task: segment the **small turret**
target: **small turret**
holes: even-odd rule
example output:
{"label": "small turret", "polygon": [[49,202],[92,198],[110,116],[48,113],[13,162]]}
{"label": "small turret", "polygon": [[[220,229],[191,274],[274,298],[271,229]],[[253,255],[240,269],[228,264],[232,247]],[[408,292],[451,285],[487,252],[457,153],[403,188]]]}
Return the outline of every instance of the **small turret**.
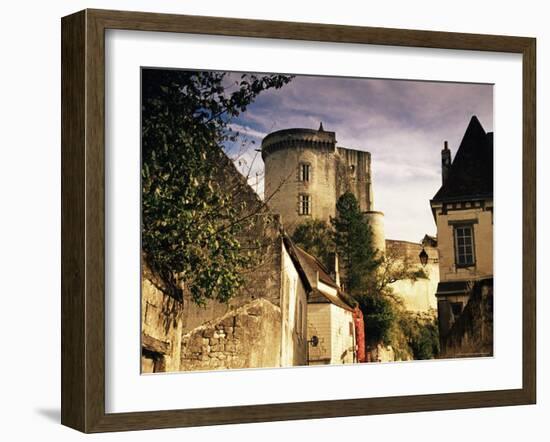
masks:
{"label": "small turret", "polygon": [[451,152],[449,148],[448,147],[448,142],[444,140],[444,147],[441,152],[442,170],[442,184],[444,185],[446,182],[448,178],[450,172],[451,164]]}

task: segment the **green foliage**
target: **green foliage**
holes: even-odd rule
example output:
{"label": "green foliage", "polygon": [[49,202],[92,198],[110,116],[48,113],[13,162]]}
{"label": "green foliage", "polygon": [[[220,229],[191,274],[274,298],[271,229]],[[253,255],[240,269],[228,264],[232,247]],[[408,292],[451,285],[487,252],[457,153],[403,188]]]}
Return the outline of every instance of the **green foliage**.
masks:
{"label": "green foliage", "polygon": [[292,236],[294,243],[312,255],[318,258],[327,268],[331,268],[331,258],[334,250],[334,246],[331,227],[326,222],[315,219],[308,219],[307,221],[297,226]]}
{"label": "green foliage", "polygon": [[436,311],[432,310],[427,313],[411,312],[401,308],[398,310],[396,326],[404,336],[407,349],[412,355],[413,359],[417,360],[432,359],[436,358],[439,354],[440,349],[439,344],[439,335]]}
{"label": "green foliage", "polygon": [[242,270],[252,265],[254,255],[239,241],[239,233],[248,227],[250,220],[242,215],[246,208],[245,203],[236,198],[235,189],[220,185],[219,178],[225,165],[221,147],[226,140],[235,140],[237,136],[228,126],[231,119],[243,112],[259,93],[270,88],[280,88],[292,78],[280,75],[259,76],[243,74],[231,93],[226,90],[228,82],[225,73],[143,69],[142,77],[142,249],[152,271],[160,277],[169,293],[179,299],[185,294],[200,305],[208,298],[224,302],[230,299],[243,282]]}
{"label": "green foliage", "polygon": [[391,344],[391,330],[396,318],[396,312],[391,298],[374,293],[365,292],[364,294],[355,297],[359,303],[360,308],[363,313],[365,326],[365,335],[367,342],[372,344],[377,343],[382,343],[386,345]]}
{"label": "green foliage", "polygon": [[336,206],[337,212],[336,217],[331,220],[333,231],[333,240],[340,259],[345,290],[354,296],[365,292],[367,279],[380,263],[372,244],[372,232],[361,211],[356,197],[350,192],[346,192],[339,198]]}

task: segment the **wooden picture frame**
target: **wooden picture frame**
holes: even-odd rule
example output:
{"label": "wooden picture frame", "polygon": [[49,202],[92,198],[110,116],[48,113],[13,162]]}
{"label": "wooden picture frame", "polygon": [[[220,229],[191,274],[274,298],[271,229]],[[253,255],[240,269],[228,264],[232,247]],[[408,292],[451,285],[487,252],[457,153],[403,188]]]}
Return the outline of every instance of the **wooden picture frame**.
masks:
{"label": "wooden picture frame", "polygon": [[[62,405],[61,416],[62,424],[84,432],[99,432],[332,417],[530,404],[536,401],[536,144],[536,42],[533,38],[300,23],[99,10],[86,10],[62,18]],[[108,414],[105,410],[105,187],[105,29],[154,31],[281,39],[500,52],[521,54],[523,67],[523,335],[523,384],[519,389],[290,403]]]}

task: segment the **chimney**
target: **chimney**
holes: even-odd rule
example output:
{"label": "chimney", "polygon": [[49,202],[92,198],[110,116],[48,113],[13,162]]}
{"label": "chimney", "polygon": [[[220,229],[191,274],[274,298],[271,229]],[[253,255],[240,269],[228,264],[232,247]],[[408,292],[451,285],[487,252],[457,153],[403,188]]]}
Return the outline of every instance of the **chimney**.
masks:
{"label": "chimney", "polygon": [[448,141],[444,141],[444,147],[441,152],[442,170],[442,184],[444,185],[446,182],[448,178],[450,172],[451,164],[451,152],[449,148],[448,147]]}
{"label": "chimney", "polygon": [[339,262],[338,255],[334,252],[333,252],[329,254],[329,273],[330,275],[336,283],[337,286],[340,287],[340,275]]}

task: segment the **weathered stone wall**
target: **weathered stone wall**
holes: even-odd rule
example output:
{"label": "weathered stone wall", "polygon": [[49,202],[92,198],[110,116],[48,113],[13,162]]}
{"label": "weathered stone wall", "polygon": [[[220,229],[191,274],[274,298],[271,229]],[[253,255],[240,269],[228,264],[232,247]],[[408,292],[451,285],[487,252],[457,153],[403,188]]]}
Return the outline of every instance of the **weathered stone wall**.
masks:
{"label": "weathered stone wall", "polygon": [[400,280],[390,285],[394,291],[403,301],[406,308],[411,311],[423,312],[427,312],[431,309],[437,309],[437,301],[436,294],[439,281],[439,275],[438,252],[436,247],[423,246],[428,256],[428,263],[424,267],[420,265],[419,256],[422,249],[421,244],[406,241],[386,240],[386,247],[398,256],[400,260],[407,260],[413,268],[424,270],[428,278],[420,278],[415,281],[409,280]]}
{"label": "weathered stone wall", "polygon": [[268,300],[275,305],[280,305],[281,291],[281,259],[282,239],[274,229],[270,229],[269,233],[273,238],[263,251],[260,261],[251,270],[246,272],[244,276],[245,281],[238,293],[227,303],[222,303],[215,301],[208,301],[204,306],[200,306],[187,299],[184,300],[184,307],[182,315],[184,332],[189,331],[206,322],[221,316],[230,311],[255,299],[263,298]]}
{"label": "weathered stone wall", "polygon": [[373,207],[373,195],[371,179],[371,155],[369,152],[346,148],[342,147],[338,147],[337,167],[338,171],[336,178],[336,200],[344,193],[348,191],[352,192],[356,197],[362,212],[370,211]]}
{"label": "weathered stone wall", "polygon": [[240,216],[244,217],[250,215],[245,228],[239,233],[238,238],[244,247],[251,247],[255,250],[256,258],[251,268],[243,272],[244,282],[237,294],[227,303],[222,303],[215,301],[209,301],[203,306],[199,306],[184,297],[183,320],[183,331],[187,332],[208,321],[221,316],[230,311],[255,299],[264,298],[276,305],[280,305],[281,291],[281,253],[282,245],[280,216],[272,214],[229,159],[224,155],[220,160],[220,166],[217,172],[217,181],[224,190],[233,189],[234,199],[233,205],[244,204],[244,208]]}
{"label": "weathered stone wall", "polygon": [[[255,263],[243,273],[245,281],[235,296],[227,304],[208,300],[205,306],[199,306],[192,302],[183,291],[183,301],[176,300],[165,293],[162,282],[151,273],[145,263],[142,273],[142,372],[175,371],[188,368],[179,366],[182,360],[181,349],[182,335],[209,321],[215,321],[221,317],[256,299],[263,299],[276,309],[281,303],[281,259],[282,241],[279,217],[270,213],[265,205],[228,158],[221,151],[219,157],[213,158],[211,162],[215,176],[215,185],[219,186],[220,191],[231,192],[234,204],[242,207],[239,217],[247,219],[238,237],[242,247],[252,249],[256,255]],[[257,333],[256,347],[279,348],[275,353],[280,354],[280,309],[278,315],[272,313],[267,315],[261,326],[261,333]],[[230,344],[227,357],[236,364],[249,362],[255,366],[278,364],[279,360],[272,360],[273,351],[263,357],[259,350],[252,353],[256,359],[248,361],[245,346],[238,346],[234,355]],[[245,349],[242,357],[236,354]],[[193,364],[200,366],[195,358]]]}
{"label": "weathered stone wall", "polygon": [[229,312],[222,317],[198,327],[182,336],[180,371],[276,367],[280,365],[281,342],[281,311],[279,307],[264,299],[258,299]]}
{"label": "weathered stone wall", "polygon": [[143,373],[163,371],[172,371],[179,370],[180,349],[182,326],[182,303],[165,293],[161,288],[162,282],[155,279],[145,262],[142,262],[142,282],[141,286],[142,296],[142,307],[141,311],[142,327],[142,365],[141,369]]}
{"label": "weathered stone wall", "polygon": [[441,358],[491,356],[493,355],[493,281],[492,279],[476,282],[473,286],[469,300],[466,306],[459,317],[454,322],[447,335],[440,336],[441,340]]}

